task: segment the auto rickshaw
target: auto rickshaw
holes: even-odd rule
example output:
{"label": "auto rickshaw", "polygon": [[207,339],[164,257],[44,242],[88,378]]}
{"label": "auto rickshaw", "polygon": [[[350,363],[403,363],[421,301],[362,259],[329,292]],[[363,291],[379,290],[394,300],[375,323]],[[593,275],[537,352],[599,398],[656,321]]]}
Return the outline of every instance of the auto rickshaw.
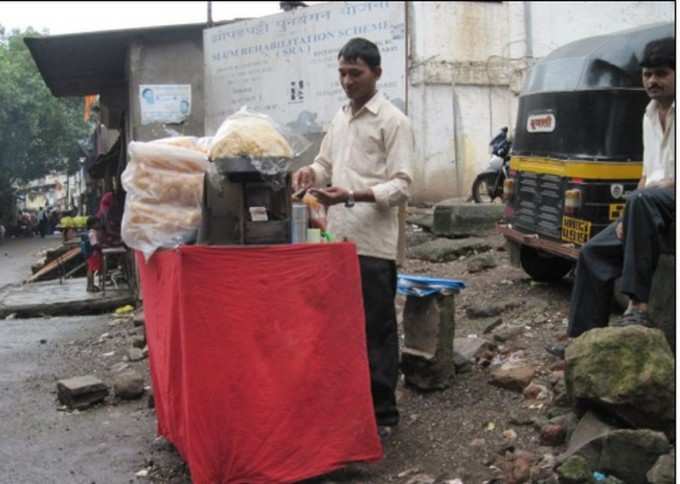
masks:
{"label": "auto rickshaw", "polygon": [[646,45],[653,40],[674,36],[674,23],[660,23],[625,31],[578,40],[557,49],[532,67],[521,92],[508,178],[504,184],[505,215],[497,227],[509,244],[512,263],[523,268],[534,280],[548,282],[560,279],[574,267],[581,246],[620,216],[625,204],[625,197],[637,187],[642,171],[642,117],[649,100],[642,86],[639,62]]}

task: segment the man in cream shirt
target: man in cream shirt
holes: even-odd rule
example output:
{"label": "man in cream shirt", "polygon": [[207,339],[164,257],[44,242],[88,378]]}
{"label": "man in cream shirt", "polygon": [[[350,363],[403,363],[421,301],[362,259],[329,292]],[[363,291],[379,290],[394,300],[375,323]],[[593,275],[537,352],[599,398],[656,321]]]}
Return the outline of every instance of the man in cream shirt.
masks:
{"label": "man in cream shirt", "polygon": [[375,44],[365,39],[356,38],[349,41],[338,53],[338,67],[340,82],[349,100],[335,115],[321,144],[320,151],[313,164],[296,172],[292,180],[296,188],[312,188],[308,191],[328,207],[328,230],[339,240],[346,239],[356,243],[361,271],[372,392],[377,422],[383,437],[399,422],[395,393],[398,379],[399,357],[399,343],[394,303],[397,279],[396,266],[399,226],[398,206],[407,201],[413,176],[414,140],[409,119],[376,89],[376,84],[382,73],[379,50]]}
{"label": "man in cream shirt", "polygon": [[[622,219],[609,226],[590,240],[580,251],[570,308],[568,336],[575,337],[590,329],[607,325],[614,282],[621,275],[621,291],[630,297],[630,303],[619,325],[637,324],[648,325],[647,306],[652,279],[661,250],[674,235],[669,230],[675,217],[675,38],[666,38],[648,43],[641,62],[643,86],[651,100],[643,117],[643,172],[637,190],[628,197]],[[558,350],[553,347],[547,350],[556,355]]]}

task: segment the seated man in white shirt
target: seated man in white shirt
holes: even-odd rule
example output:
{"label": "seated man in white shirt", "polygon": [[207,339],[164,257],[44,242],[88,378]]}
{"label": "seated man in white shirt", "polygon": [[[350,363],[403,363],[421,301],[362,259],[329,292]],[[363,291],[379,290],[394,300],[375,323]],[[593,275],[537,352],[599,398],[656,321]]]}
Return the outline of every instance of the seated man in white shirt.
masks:
{"label": "seated man in white shirt", "polygon": [[[622,219],[609,226],[590,240],[580,251],[570,308],[568,336],[575,337],[593,328],[607,326],[614,284],[617,277],[622,276],[622,292],[630,297],[630,303],[619,325],[637,324],[648,325],[647,307],[652,278],[657,265],[659,254],[666,241],[675,236],[668,231],[675,219],[675,39],[667,38],[647,44],[641,64],[643,85],[651,100],[643,117],[643,174],[636,191],[628,197]],[[554,354],[561,353],[555,346],[547,350]]]}
{"label": "seated man in white shirt", "polygon": [[413,175],[414,139],[409,119],[375,88],[382,73],[379,50],[375,44],[365,39],[356,38],[349,41],[340,51],[338,57],[339,80],[350,101],[339,110],[331,122],[314,163],[294,173],[293,182],[296,189],[314,187],[308,191],[328,207],[328,229],[339,240],[347,239],[356,243],[361,273],[373,401],[378,425],[383,437],[399,420],[395,392],[398,380],[399,358],[399,343],[394,303],[397,279],[396,265],[398,236],[398,206],[407,201]]}

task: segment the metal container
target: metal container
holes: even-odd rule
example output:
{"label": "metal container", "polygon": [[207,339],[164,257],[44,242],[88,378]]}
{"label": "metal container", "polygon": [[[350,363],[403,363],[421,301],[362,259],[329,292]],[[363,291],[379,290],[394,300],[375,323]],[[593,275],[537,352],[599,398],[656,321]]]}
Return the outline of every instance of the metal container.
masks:
{"label": "metal container", "polygon": [[307,230],[309,223],[309,214],[307,205],[303,203],[293,203],[291,209],[291,243],[302,243],[306,242]]}

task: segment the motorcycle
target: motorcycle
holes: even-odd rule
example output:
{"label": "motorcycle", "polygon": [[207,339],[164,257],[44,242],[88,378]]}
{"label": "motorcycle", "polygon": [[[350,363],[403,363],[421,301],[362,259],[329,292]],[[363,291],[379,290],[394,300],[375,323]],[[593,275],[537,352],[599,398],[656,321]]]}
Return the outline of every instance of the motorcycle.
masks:
{"label": "motorcycle", "polygon": [[512,143],[507,135],[508,131],[508,127],[503,127],[498,135],[492,139],[489,145],[490,154],[492,155],[486,170],[478,174],[473,183],[472,188],[472,198],[477,203],[492,203],[497,198],[502,200],[504,180],[507,178],[509,172],[510,150]]}

